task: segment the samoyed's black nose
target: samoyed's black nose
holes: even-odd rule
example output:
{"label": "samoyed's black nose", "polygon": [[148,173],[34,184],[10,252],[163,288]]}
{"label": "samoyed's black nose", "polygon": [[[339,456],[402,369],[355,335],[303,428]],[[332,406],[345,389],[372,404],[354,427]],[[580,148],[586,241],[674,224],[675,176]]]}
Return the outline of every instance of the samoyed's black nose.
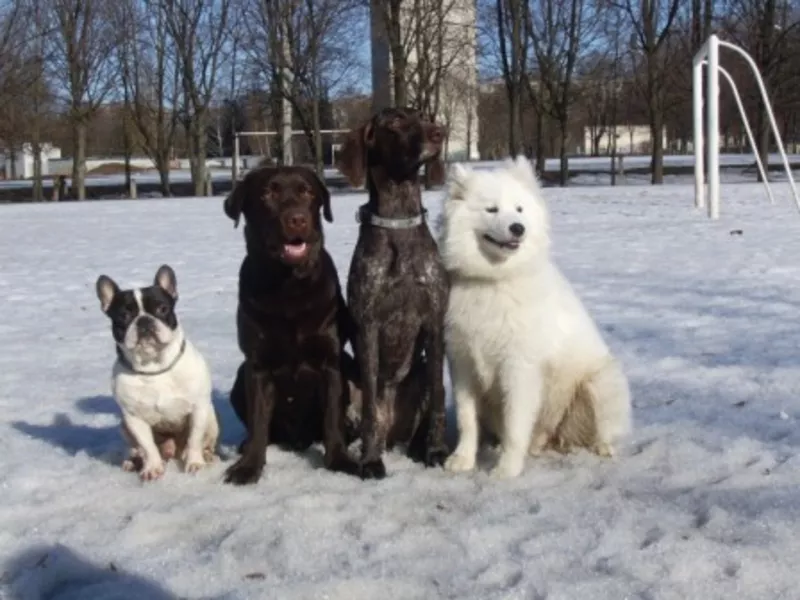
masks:
{"label": "samoyed's black nose", "polygon": [[510,225],[509,229],[512,235],[516,237],[521,237],[525,232],[525,227],[520,223],[515,222]]}

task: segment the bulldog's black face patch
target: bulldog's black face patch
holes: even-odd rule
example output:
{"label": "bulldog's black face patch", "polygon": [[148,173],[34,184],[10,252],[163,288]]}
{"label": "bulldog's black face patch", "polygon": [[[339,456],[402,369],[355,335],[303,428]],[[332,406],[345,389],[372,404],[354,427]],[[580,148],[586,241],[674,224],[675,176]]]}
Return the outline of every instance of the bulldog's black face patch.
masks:
{"label": "bulldog's black face patch", "polygon": [[175,300],[159,286],[154,285],[141,289],[120,291],[114,294],[106,312],[112,324],[112,335],[117,343],[124,344],[131,325],[136,327],[136,334],[135,339],[139,340],[156,335],[156,320],[173,331],[177,329],[178,323],[175,311]]}

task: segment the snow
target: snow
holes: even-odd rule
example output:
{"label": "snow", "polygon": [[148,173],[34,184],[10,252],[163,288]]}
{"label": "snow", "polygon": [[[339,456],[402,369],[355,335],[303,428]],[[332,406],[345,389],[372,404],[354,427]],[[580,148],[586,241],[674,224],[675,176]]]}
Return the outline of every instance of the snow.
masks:
{"label": "snow", "polygon": [[[297,598],[355,599],[483,598],[651,600],[795,598],[800,534],[800,368],[800,287],[800,222],[786,183],[779,183],[774,207],[757,184],[723,185],[721,219],[714,223],[692,208],[692,186],[550,189],[555,257],[578,290],[628,372],[634,394],[636,430],[615,461],[607,461],[585,453],[529,459],[522,477],[498,483],[485,474],[493,452],[485,450],[480,470],[463,476],[421,468],[398,453],[388,454],[389,478],[366,483],[321,469],[319,448],[300,456],[269,447],[266,475],[255,487],[235,488],[220,483],[242,431],[226,401],[240,359],[235,332],[236,277],[243,250],[242,235],[223,214],[219,198],[3,206],[2,210],[0,293],[6,308],[0,312],[0,549],[0,598],[38,599]],[[93,293],[96,276],[105,272],[125,287],[148,283],[164,261],[176,269],[180,294],[179,315],[189,336],[210,362],[223,429],[223,461],[194,477],[179,473],[173,463],[162,481],[145,485],[118,467],[125,447],[118,433],[119,413],[109,393],[109,374],[114,355],[109,325]],[[335,195],[335,223],[326,226],[329,247],[344,279],[358,230],[353,215],[364,195]],[[442,194],[437,191],[424,200],[435,218]]]}

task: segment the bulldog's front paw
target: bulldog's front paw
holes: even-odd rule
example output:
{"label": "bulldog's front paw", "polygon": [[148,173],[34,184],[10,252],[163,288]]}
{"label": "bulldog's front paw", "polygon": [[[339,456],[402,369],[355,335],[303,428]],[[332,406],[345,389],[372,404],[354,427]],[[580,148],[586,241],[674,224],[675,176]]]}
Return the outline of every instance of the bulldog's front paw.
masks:
{"label": "bulldog's front paw", "polygon": [[124,459],[121,465],[122,470],[128,472],[140,472],[144,466],[144,462],[141,451],[137,448],[135,448],[130,450],[128,457]]}
{"label": "bulldog's front paw", "polygon": [[184,455],[183,459],[184,465],[184,472],[192,474],[198,472],[206,466],[206,460],[205,460],[202,452],[198,451],[191,452],[187,451]]}
{"label": "bulldog's front paw", "polygon": [[149,461],[145,462],[144,466],[140,473],[140,477],[142,481],[153,481],[161,478],[164,474],[164,465],[160,458],[157,460]]}

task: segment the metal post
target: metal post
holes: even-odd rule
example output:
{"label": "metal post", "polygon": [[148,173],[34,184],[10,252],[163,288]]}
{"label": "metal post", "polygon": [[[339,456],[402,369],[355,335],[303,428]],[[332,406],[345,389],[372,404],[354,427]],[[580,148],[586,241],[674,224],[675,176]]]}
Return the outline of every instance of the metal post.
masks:
{"label": "metal post", "polygon": [[708,123],[708,187],[709,193],[708,216],[712,219],[718,219],[720,210],[719,205],[720,200],[719,147],[719,42],[716,35],[712,35],[708,41],[708,76],[707,83],[708,111],[707,115]]}
{"label": "metal post", "polygon": [[[760,73],[755,62],[749,54],[736,45],[723,41],[718,41],[721,46],[726,47],[735,51],[743,57],[751,68],[756,78],[762,98],[764,102],[778,149],[780,153],[793,195],[797,209],[800,210],[800,197],[797,190],[789,161],[786,155],[784,145],[778,128],[767,92]],[[757,148],[753,151],[758,152]]]}
{"label": "metal post", "polygon": [[232,186],[235,186],[238,179],[239,170],[240,150],[240,141],[239,134],[237,131],[234,135],[233,162],[232,163]]}
{"label": "metal post", "polygon": [[727,70],[720,66],[719,69],[720,74],[728,81],[740,114],[751,148],[755,150],[755,154],[756,164],[765,186],[768,197],[771,204],[775,203],[767,177],[766,171],[757,148],[756,141],[750,126],[748,117],[736,85],[733,78]]}
{"label": "metal post", "polygon": [[698,57],[703,57],[702,50],[697,54],[693,63],[693,82],[692,86],[693,98],[693,146],[695,161],[694,173],[695,177],[695,207],[701,209],[705,207],[704,142],[703,117],[703,95],[702,91],[703,77],[703,66],[702,61],[698,61]]}

